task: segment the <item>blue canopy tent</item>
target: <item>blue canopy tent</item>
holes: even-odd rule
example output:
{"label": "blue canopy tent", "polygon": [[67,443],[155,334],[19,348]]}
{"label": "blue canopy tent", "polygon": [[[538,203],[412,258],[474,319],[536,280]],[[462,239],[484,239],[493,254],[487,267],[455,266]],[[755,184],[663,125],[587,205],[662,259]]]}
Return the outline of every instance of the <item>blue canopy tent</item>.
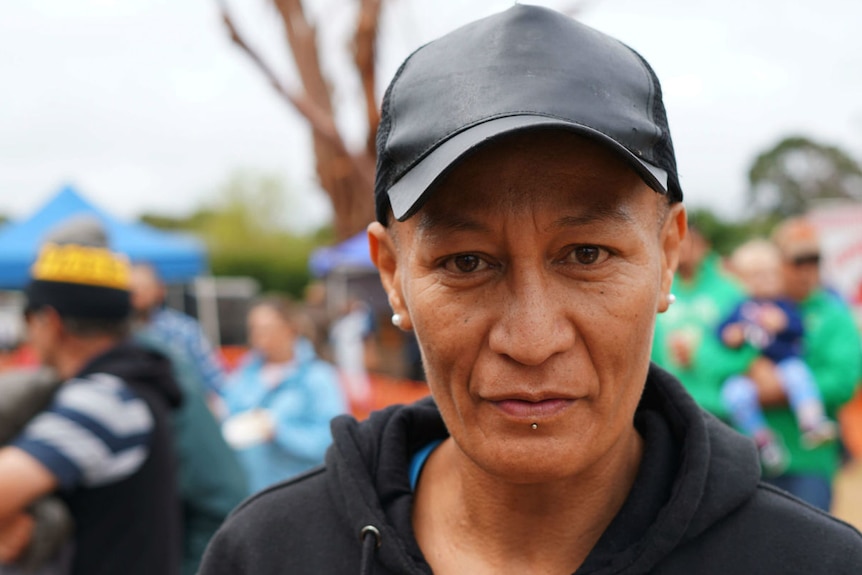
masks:
{"label": "blue canopy tent", "polygon": [[364,231],[340,243],[333,246],[318,248],[311,253],[309,260],[309,268],[313,275],[320,278],[325,277],[334,271],[348,269],[358,271],[375,271],[370,255],[367,235]]}
{"label": "blue canopy tent", "polygon": [[336,245],[317,249],[313,251],[309,259],[309,269],[314,276],[324,279],[327,287],[327,305],[332,313],[339,313],[352,297],[366,302],[377,313],[388,312],[388,300],[383,290],[375,267],[370,256],[367,234],[362,232]]}
{"label": "blue canopy tent", "polygon": [[88,215],[94,216],[103,223],[113,250],[126,254],[133,261],[145,262],[153,265],[167,283],[179,283],[186,282],[207,271],[206,250],[201,242],[193,238],[179,234],[165,232],[143,224],[123,222],[89,203],[72,186],[66,186],[51,200],[26,221],[10,223],[0,228],[0,289],[22,289],[28,281],[30,267],[35,259],[44,237],[57,225],[73,216]]}

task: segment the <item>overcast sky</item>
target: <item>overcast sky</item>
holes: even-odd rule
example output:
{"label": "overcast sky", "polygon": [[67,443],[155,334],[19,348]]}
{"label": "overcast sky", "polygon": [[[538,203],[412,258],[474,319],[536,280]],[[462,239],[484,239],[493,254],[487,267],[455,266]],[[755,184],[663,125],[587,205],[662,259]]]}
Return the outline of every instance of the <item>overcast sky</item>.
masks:
{"label": "overcast sky", "polygon": [[[279,100],[247,58],[231,45],[219,21],[215,0],[14,0],[5,3],[0,21],[0,214],[24,218],[50,198],[63,183],[72,183],[102,208],[128,219],[146,210],[180,216],[207,202],[235,169],[280,173],[294,194],[286,221],[296,228],[317,225],[327,219],[328,203],[315,185],[306,124]],[[719,2],[664,0],[592,0],[582,12],[581,20],[626,42],[649,60],[663,83],[683,188],[689,205],[709,207],[728,217],[744,213],[747,168],[755,155],[788,134],[801,134],[840,147],[862,159],[862,3],[843,0],[808,2],[726,0]],[[385,0],[379,49],[381,92],[403,58],[417,46],[465,22],[510,6],[512,1],[472,0]],[[228,0],[247,35],[273,60],[291,84],[291,70],[282,48],[279,25],[267,0]],[[319,17],[330,70],[346,71],[343,41],[352,24],[356,0],[305,0]],[[345,112],[339,119],[357,143],[363,138],[356,111]],[[354,78],[336,82],[338,99],[348,100],[358,84]],[[574,5],[574,1],[537,1],[552,8]]]}

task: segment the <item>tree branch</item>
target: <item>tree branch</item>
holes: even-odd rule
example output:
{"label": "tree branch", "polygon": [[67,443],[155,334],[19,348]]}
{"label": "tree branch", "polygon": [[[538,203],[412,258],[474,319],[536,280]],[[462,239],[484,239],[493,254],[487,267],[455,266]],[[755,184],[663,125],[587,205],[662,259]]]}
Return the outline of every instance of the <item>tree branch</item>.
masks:
{"label": "tree branch", "polygon": [[262,58],[243,38],[239,33],[230,15],[222,3],[222,19],[229,32],[232,41],[246,53],[264,75],[275,90],[285,101],[291,105],[307,119],[311,125],[312,129],[338,147],[345,148],[332,117],[327,114],[305,95],[296,95],[291,93],[278,78],[273,70]]}
{"label": "tree branch", "polygon": [[[254,63],[266,78],[279,96],[305,117],[314,132],[316,138],[322,139],[327,145],[332,147],[335,155],[343,156],[349,159],[369,187],[373,186],[374,178],[373,166],[369,167],[369,162],[357,158],[348,152],[336,125],[325,84],[318,68],[316,74],[308,70],[315,67],[317,59],[315,46],[313,58],[300,58],[292,42],[291,47],[306,90],[302,95],[293,94],[279,79],[273,70],[263,59],[257,51],[248,44],[239,32],[224,2],[219,0],[222,18],[232,40]],[[306,23],[303,15],[299,24],[292,24],[282,11],[281,3],[285,5],[285,9],[296,9],[295,5],[290,7],[292,0],[276,2],[288,31],[288,37],[295,36],[297,26],[302,27],[302,22]],[[321,101],[311,98],[308,93],[308,84],[316,85],[315,91],[320,95],[322,85],[324,109],[317,103]],[[314,34],[312,29],[309,36],[314,42]],[[315,74],[319,80],[315,81]],[[307,38],[304,42],[307,47]]]}
{"label": "tree branch", "polygon": [[325,113],[334,118],[330,88],[323,75],[318,51],[316,31],[307,18],[301,0],[271,0],[276,8],[281,18],[289,46],[295,62],[302,86],[309,97]]}
{"label": "tree branch", "polygon": [[574,0],[567,5],[557,8],[560,12],[569,16],[577,19],[593,5],[598,3],[601,0]]}
{"label": "tree branch", "polygon": [[379,17],[382,4],[381,0],[361,0],[359,17],[354,40],[354,60],[358,69],[365,99],[368,134],[365,148],[372,158],[376,157],[376,133],[380,118],[376,94],[375,61],[376,43]]}
{"label": "tree branch", "polygon": [[374,132],[379,121],[374,94],[374,46],[381,0],[363,0],[356,37],[356,61],[359,68],[358,52],[362,52],[362,66],[360,70],[363,86],[371,136],[363,149],[357,153],[349,153],[336,124],[330,86],[321,68],[315,28],[308,20],[301,0],[271,0],[282,21],[285,34],[302,86],[300,95],[288,89],[258,52],[248,44],[239,32],[230,15],[226,0],[216,0],[233,43],[249,56],[283,100],[298,111],[311,125],[316,171],[320,184],[329,197],[335,212],[334,224],[337,238],[344,239],[363,229],[374,215],[374,204],[371,192],[374,184]]}

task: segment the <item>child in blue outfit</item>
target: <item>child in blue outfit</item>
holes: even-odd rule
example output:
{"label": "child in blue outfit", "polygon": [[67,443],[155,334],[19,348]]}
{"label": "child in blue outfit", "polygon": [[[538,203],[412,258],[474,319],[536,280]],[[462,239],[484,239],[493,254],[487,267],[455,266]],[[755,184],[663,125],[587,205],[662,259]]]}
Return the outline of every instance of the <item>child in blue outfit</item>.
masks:
{"label": "child in blue outfit", "polygon": [[[804,330],[802,318],[794,303],[782,296],[783,288],[780,253],[773,244],[765,240],[753,240],[737,248],[730,260],[732,269],[751,297],[738,305],[719,327],[719,334],[725,345],[736,349],[748,343],[759,351],[761,356],[774,364],[778,378],[784,389],[801,431],[805,447],[812,448],[836,438],[837,430],[835,423],[827,418],[817,385],[810,370],[802,358],[802,345]],[[756,385],[747,375],[737,375],[726,380],[722,390],[722,396],[729,410],[732,423],[745,434],[753,438],[758,447],[764,471],[769,475],[780,475],[787,466],[787,455],[767,423],[760,405]]]}

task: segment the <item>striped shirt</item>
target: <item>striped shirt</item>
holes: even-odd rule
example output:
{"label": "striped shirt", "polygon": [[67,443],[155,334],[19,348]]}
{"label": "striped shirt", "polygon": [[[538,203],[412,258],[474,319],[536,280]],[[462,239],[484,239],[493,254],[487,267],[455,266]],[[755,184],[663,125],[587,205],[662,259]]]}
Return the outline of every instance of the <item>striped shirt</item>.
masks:
{"label": "striped shirt", "polygon": [[118,377],[101,372],[67,381],[57,392],[51,405],[28,423],[12,444],[32,456],[47,468],[57,479],[61,489],[70,490],[76,487],[98,487],[121,481],[137,472],[147,458],[155,420],[146,403]]}
{"label": "striped shirt", "polygon": [[157,310],[153,315],[147,328],[161,343],[187,356],[196,367],[202,379],[206,391],[220,393],[224,385],[224,371],[220,360],[215,350],[205,336],[198,322],[190,316],[171,308],[164,307]]}

